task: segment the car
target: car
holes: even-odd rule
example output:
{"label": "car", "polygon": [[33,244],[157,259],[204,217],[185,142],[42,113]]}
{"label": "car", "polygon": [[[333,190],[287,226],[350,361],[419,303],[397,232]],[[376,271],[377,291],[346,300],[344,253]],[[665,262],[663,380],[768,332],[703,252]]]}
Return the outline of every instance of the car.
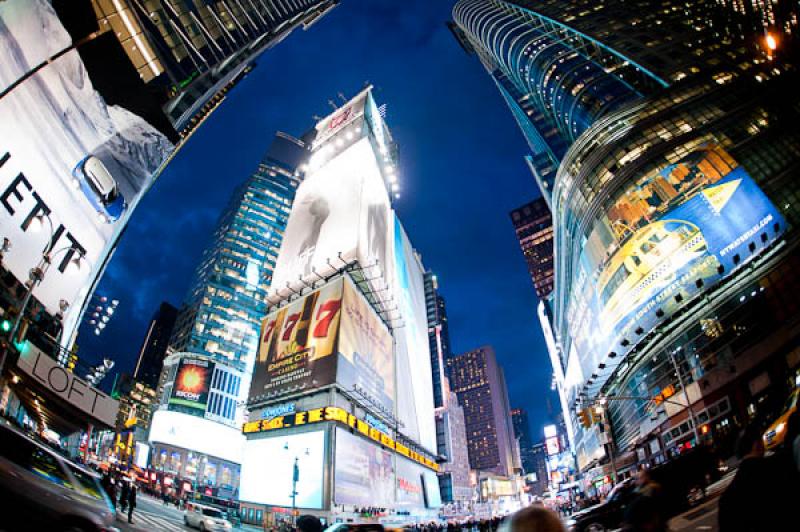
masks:
{"label": "car", "polygon": [[87,155],[74,168],[72,172],[73,178],[73,186],[82,191],[84,195],[97,212],[100,219],[103,223],[110,223],[119,219],[127,208],[127,203],[120,191],[117,183],[101,160],[93,155]]}
{"label": "car", "polygon": [[55,452],[14,427],[4,420],[0,420],[0,497],[6,508],[14,508],[13,512],[4,512],[2,527],[8,530],[47,530],[85,532],[117,531],[113,526],[116,518],[116,512],[113,504],[99,483],[99,476]]}
{"label": "car", "polygon": [[798,399],[800,396],[800,388],[795,388],[788,398],[781,413],[763,434],[763,440],[766,450],[773,450],[781,445],[785,439],[786,431],[786,426],[789,418],[797,411]]}
{"label": "car", "polygon": [[635,496],[633,479],[626,479],[613,488],[604,502],[581,510],[570,516],[566,523],[569,530],[577,532],[597,532],[619,528],[624,516],[625,509]]}
{"label": "car", "polygon": [[231,531],[232,525],[224,512],[211,506],[193,503],[188,503],[184,512],[184,523],[188,526],[195,527],[204,532],[223,531]]}

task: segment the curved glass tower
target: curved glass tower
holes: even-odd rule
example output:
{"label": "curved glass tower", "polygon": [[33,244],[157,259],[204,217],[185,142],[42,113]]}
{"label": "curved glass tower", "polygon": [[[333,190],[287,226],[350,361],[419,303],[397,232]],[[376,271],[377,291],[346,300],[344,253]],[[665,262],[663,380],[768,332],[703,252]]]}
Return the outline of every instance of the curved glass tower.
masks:
{"label": "curved glass tower", "polygon": [[[800,219],[800,134],[795,126],[800,108],[796,74],[784,59],[741,30],[731,11],[713,2],[588,1],[462,0],[455,5],[452,29],[467,51],[475,51],[496,82],[531,145],[534,172],[553,213],[555,270],[548,341],[562,399],[571,421],[578,468],[604,477],[613,473],[608,454],[617,455],[620,472],[646,463],[654,465],[704,442],[722,448],[731,443],[740,425],[777,412],[800,372],[800,357],[793,348],[800,340],[799,309],[793,302],[800,294],[798,223]],[[605,404],[603,424],[582,426],[577,413]]]}

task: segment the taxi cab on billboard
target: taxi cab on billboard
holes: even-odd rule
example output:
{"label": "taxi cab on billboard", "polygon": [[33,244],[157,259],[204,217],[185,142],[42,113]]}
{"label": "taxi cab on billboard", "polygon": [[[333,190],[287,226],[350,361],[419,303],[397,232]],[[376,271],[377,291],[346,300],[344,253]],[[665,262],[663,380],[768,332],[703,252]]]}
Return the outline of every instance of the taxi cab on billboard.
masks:
{"label": "taxi cab on billboard", "polygon": [[81,160],[72,171],[74,187],[82,191],[85,197],[98,213],[101,221],[105,223],[110,223],[118,220],[127,208],[127,204],[119,189],[117,183],[100,159],[92,155],[88,155]]}

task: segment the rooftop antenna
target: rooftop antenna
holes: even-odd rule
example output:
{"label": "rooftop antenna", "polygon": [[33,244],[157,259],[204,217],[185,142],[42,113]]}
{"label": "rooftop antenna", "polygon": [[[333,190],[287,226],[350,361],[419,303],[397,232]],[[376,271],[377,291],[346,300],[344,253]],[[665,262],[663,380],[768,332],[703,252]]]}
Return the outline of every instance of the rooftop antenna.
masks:
{"label": "rooftop antenna", "polygon": [[318,122],[322,120],[322,119],[323,118],[318,115],[314,114],[313,116],[312,114],[312,119],[316,122]]}
{"label": "rooftop antenna", "polygon": [[332,99],[330,99],[329,98],[328,103],[334,110],[338,110],[338,107]]}
{"label": "rooftop antenna", "polygon": [[347,103],[347,99],[341,91],[337,93],[339,97],[342,101],[343,103]]}

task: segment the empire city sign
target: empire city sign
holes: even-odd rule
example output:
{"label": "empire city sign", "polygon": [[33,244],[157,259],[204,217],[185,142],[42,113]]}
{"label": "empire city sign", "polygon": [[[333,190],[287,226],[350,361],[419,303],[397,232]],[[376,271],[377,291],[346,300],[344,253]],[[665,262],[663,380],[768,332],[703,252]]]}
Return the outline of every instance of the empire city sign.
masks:
{"label": "empire city sign", "polygon": [[268,419],[263,419],[245,423],[243,427],[243,433],[248,434],[258,433],[284,429],[296,426],[328,422],[336,422],[355,430],[364,436],[397,453],[434,471],[439,471],[439,465],[430,458],[411,449],[361,419],[341,408],[329,406],[320,408],[278,416]]}

